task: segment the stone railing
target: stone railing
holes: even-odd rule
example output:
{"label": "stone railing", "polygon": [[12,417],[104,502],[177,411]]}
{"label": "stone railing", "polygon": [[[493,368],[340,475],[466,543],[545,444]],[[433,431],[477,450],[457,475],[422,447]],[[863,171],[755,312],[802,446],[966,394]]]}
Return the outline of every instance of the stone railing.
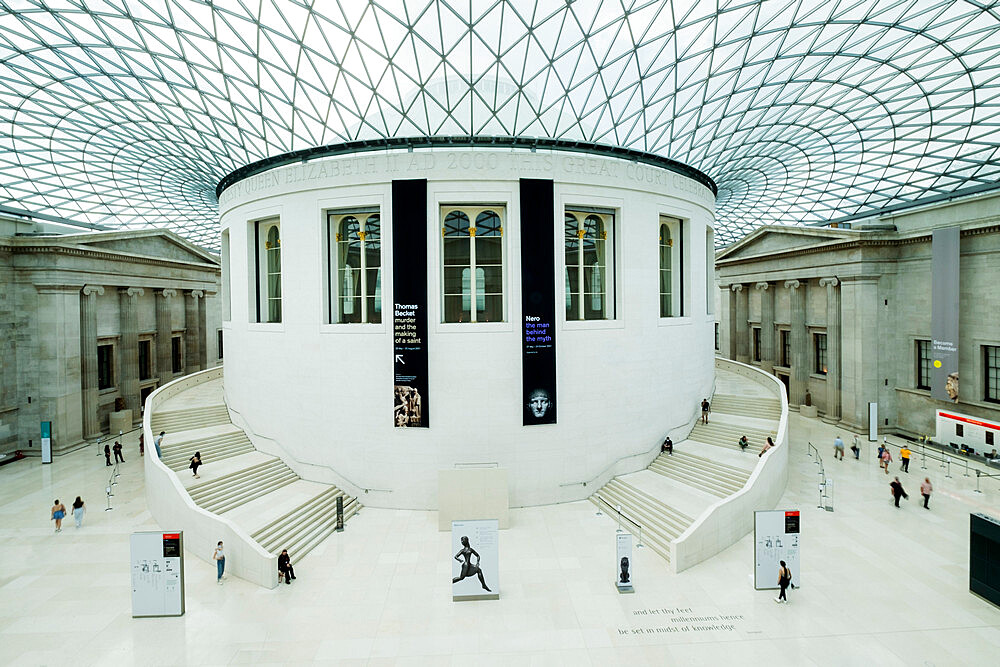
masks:
{"label": "stone railing", "polygon": [[781,401],[781,413],[775,440],[775,447],[763,455],[742,489],[710,506],[680,535],[673,541],[671,562],[674,572],[680,572],[719,553],[739,540],[754,528],[754,511],[775,508],[786,487],[788,471],[788,401],[782,383],[776,377],[750,365],[716,357],[716,367],[748,378],[772,391]]}
{"label": "stone railing", "polygon": [[146,499],[151,514],[164,530],[183,530],[185,534],[185,546],[197,556],[211,562],[211,556],[218,541],[223,540],[226,553],[226,573],[268,588],[277,586],[277,559],[267,552],[240,527],[228,519],[200,508],[192,500],[174,471],[168,468],[155,454],[154,437],[151,427],[152,418],[157,409],[168,399],[199,384],[223,377],[223,367],[216,367],[188,375],[167,384],[150,394],[146,400],[143,427],[146,449],[149,454],[145,458],[145,477]]}

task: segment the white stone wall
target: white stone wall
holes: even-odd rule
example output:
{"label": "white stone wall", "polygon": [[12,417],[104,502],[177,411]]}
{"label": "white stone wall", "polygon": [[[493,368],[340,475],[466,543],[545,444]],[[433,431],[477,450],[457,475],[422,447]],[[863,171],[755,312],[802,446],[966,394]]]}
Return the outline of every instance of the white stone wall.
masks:
{"label": "white stone wall", "polygon": [[[229,405],[263,449],[278,447],[292,459],[289,465],[364,494],[367,506],[436,508],[437,471],[465,463],[495,463],[509,470],[513,506],[577,499],[589,496],[622,457],[641,455],[628,464],[632,470],[644,467],[668,430],[683,427],[694,419],[698,398],[711,392],[713,381],[713,322],[706,303],[705,228],[712,224],[713,202],[710,190],[685,177],[633,162],[568,153],[522,153],[469,149],[328,159],[274,170],[235,185],[221,197],[222,228],[230,230],[232,318],[226,327],[226,394]],[[393,429],[393,342],[391,334],[392,253],[406,250],[391,247],[391,179],[428,178],[428,210],[414,212],[415,224],[426,224],[428,253],[429,429]],[[556,252],[556,324],[559,424],[522,427],[519,186],[519,177],[551,178],[555,180],[553,224]],[[503,203],[508,215],[504,226],[506,318],[502,323],[467,325],[441,324],[440,237],[439,204],[457,202]],[[366,326],[325,324],[323,229],[326,209],[378,204],[382,211],[384,324]],[[616,208],[617,318],[609,321],[564,322],[563,208],[569,204]],[[281,216],[283,323],[251,324],[253,303],[247,223],[274,215]],[[686,219],[685,317],[663,320],[658,317],[658,223],[660,213]]]}

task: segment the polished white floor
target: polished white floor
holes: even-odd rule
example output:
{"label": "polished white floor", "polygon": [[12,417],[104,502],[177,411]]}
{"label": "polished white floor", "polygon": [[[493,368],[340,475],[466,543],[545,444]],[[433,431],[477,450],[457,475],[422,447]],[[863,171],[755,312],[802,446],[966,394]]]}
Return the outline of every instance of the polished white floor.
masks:
{"label": "polished white floor", "polygon": [[[206,554],[186,553],[187,614],[181,618],[131,619],[128,557],[129,532],[158,529],[145,507],[141,465],[131,438],[110,513],[103,511],[106,467],[94,447],[59,458],[51,465],[22,461],[0,468],[0,665],[220,665],[224,664],[461,665],[997,665],[1000,654],[1000,610],[968,593],[968,514],[982,510],[1000,516],[1000,483],[984,480],[981,495],[959,467],[921,469],[919,457],[902,480],[911,498],[900,510],[892,507],[886,478],[867,449],[864,461],[832,461],[832,427],[792,415],[792,476],[781,505],[803,510],[802,570],[788,606],[773,603],[774,592],[753,590],[751,536],[714,558],[677,576],[648,548],[634,558],[635,595],[619,595],[615,589],[614,524],[585,502],[512,511],[512,528],[501,533],[500,600],[456,603],[450,599],[450,535],[436,531],[435,513],[365,509],[345,529],[296,565],[298,581],[269,591],[230,577],[219,587]],[[834,513],[817,509],[816,466],[807,455],[806,441],[818,443],[836,488]],[[90,509],[81,530],[69,518],[55,535],[48,510],[56,496],[68,506],[79,493]],[[936,487],[929,512],[919,507],[919,480],[928,473]],[[497,573],[486,572],[488,583],[497,584]]]}

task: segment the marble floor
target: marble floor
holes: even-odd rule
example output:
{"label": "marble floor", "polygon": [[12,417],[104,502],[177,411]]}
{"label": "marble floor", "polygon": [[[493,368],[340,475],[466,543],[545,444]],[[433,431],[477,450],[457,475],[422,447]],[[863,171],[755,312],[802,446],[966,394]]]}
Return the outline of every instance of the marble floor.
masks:
{"label": "marble floor", "polygon": [[[1000,483],[985,479],[976,494],[974,478],[915,460],[903,481],[910,498],[897,510],[890,501],[888,482],[867,449],[864,460],[832,461],[834,428],[793,414],[791,422],[791,475],[781,506],[802,509],[802,569],[788,605],[775,605],[773,592],[753,590],[751,535],[714,558],[676,576],[650,549],[639,550],[634,559],[635,594],[619,595],[615,588],[614,524],[587,502],[513,510],[510,530],[500,533],[500,572],[486,574],[501,600],[454,603],[450,597],[450,535],[436,531],[435,513],[365,508],[347,527],[296,565],[297,582],[269,591],[231,577],[218,587],[208,554],[186,553],[187,614],[180,618],[131,619],[128,533],[158,528],[145,507],[142,469],[132,433],[110,511],[104,511],[108,471],[93,445],[43,466],[35,459],[0,467],[0,665],[221,665],[226,664],[473,665],[996,665],[1000,651],[1000,610],[968,592],[968,513],[1000,513]],[[836,487],[834,513],[817,509],[817,467],[807,453],[807,441],[817,443]],[[89,509],[81,530],[66,520],[62,533],[54,534],[48,511],[54,497],[69,505],[79,493]],[[936,486],[929,511],[919,506],[919,481],[926,473]]]}

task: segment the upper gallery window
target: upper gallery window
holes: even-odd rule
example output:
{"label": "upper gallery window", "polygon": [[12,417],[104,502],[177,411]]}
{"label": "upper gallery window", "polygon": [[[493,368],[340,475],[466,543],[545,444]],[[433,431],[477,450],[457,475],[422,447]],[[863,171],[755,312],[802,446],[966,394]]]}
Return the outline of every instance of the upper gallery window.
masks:
{"label": "upper gallery window", "polygon": [[920,389],[931,390],[931,372],[932,364],[930,340],[918,340],[915,341],[916,353],[916,387]]}
{"label": "upper gallery window", "polygon": [[565,237],[565,263],[566,317],[568,321],[579,320],[614,319],[613,248],[614,212],[581,208],[577,209],[568,208],[565,213],[564,223]]}
{"label": "upper gallery window", "polygon": [[1000,402],[1000,346],[983,346],[984,362],[984,400],[991,402]]}
{"label": "upper gallery window", "polygon": [[329,233],[332,240],[332,255],[329,259],[330,293],[332,299],[328,321],[342,323],[382,323],[381,272],[381,239],[380,216],[378,209],[365,209],[346,212],[332,212],[328,214]]}
{"label": "upper gallery window", "polygon": [[256,244],[256,301],[254,314],[256,322],[278,323],[282,322],[281,279],[281,249],[280,224],[278,218],[252,222]]}
{"label": "upper gallery window", "polygon": [[659,301],[660,317],[664,318],[682,315],[680,293],[680,239],[682,220],[666,216],[660,216],[659,233]]}
{"label": "upper gallery window", "polygon": [[500,322],[504,320],[503,298],[504,272],[503,223],[506,208],[500,206],[466,204],[442,206],[443,322],[458,323]]}

